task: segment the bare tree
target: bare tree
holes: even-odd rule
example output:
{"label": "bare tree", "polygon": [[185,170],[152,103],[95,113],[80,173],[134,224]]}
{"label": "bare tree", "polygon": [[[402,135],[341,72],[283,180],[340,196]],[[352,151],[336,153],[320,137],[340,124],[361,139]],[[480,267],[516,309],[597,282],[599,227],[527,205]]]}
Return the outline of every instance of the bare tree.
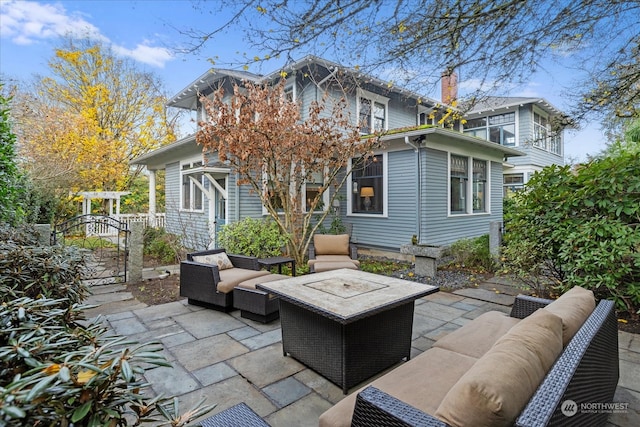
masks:
{"label": "bare tree", "polygon": [[640,2],[636,0],[588,0],[559,2],[555,0],[303,0],[223,0],[215,6],[197,2],[204,12],[216,7],[236,12],[230,20],[215,28],[190,29],[183,31],[193,41],[188,50],[198,51],[227,28],[240,27],[245,29],[247,36],[263,53],[259,59],[245,58],[249,62],[281,56],[289,58],[311,52],[378,75],[388,80],[416,89],[435,84],[444,70],[456,69],[465,79],[476,79],[478,90],[470,95],[471,102],[489,92],[494,94],[525,81],[548,60],[568,61],[585,77],[570,88],[575,107],[571,113],[578,119],[590,112],[627,118],[640,117]]}

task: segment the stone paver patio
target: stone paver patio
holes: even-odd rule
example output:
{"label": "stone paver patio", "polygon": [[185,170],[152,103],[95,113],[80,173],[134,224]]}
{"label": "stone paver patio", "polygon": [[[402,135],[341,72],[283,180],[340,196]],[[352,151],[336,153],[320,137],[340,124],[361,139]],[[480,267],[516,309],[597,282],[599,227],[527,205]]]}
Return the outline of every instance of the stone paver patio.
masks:
{"label": "stone paver patio", "polygon": [[[206,396],[208,404],[215,403],[216,407],[208,416],[243,401],[274,427],[290,427],[317,426],[319,415],[344,397],[340,388],[292,358],[283,356],[279,321],[264,324],[241,318],[238,311],[227,314],[187,304],[186,300],[155,306],[147,306],[134,299],[122,285],[105,285],[94,288],[88,303],[101,305],[86,312],[88,318],[102,314],[110,327],[117,333],[142,342],[157,340],[163,344],[165,357],[172,363],[173,368],[154,368],[145,372],[146,379],[152,384],[153,392],[179,396],[181,409],[186,411]],[[483,313],[492,309],[509,313],[514,296],[492,291],[491,283],[483,289],[463,289],[451,293],[441,292],[416,300],[412,340],[412,357],[432,347],[433,342]],[[609,415],[609,426],[640,426],[640,336],[619,331],[620,365],[620,378],[614,401],[628,403],[628,411]]]}

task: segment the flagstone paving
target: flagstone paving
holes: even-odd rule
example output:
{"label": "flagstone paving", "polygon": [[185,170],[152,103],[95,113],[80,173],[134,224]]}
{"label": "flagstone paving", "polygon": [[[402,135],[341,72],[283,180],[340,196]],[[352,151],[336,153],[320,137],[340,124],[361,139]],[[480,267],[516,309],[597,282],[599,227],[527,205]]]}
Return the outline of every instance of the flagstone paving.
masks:
{"label": "flagstone paving", "polygon": [[[216,407],[207,417],[243,401],[273,427],[294,427],[317,426],[318,416],[344,397],[340,388],[292,358],[283,356],[279,321],[264,324],[241,318],[238,311],[227,314],[186,304],[186,300],[155,306],[148,306],[134,299],[121,285],[105,285],[97,287],[87,303],[99,303],[98,307],[87,310],[87,318],[104,315],[104,321],[116,332],[141,342],[158,341],[163,345],[163,353],[174,368],[159,367],[146,370],[145,377],[153,387],[148,393],[171,395],[179,397],[182,412],[188,410],[206,397],[206,404],[216,403]],[[412,339],[412,356],[416,356],[429,348],[438,339],[486,311],[499,310],[508,313],[517,290],[507,284],[486,282],[476,289],[462,289],[452,293],[440,292],[416,301]],[[609,415],[608,427],[640,426],[640,336],[619,331],[620,365],[620,378],[614,401],[628,404],[627,410]]]}

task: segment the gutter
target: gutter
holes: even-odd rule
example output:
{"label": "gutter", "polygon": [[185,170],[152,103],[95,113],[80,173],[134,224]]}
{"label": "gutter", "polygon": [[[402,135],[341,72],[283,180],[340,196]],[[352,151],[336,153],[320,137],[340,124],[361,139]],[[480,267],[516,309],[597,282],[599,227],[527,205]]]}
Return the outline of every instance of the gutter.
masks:
{"label": "gutter", "polygon": [[408,136],[404,137],[405,144],[411,146],[417,154],[416,158],[417,180],[417,221],[416,219],[417,237],[418,243],[422,242],[421,241],[421,207],[422,203],[421,196],[421,175],[420,152],[420,144],[415,144],[410,140]]}

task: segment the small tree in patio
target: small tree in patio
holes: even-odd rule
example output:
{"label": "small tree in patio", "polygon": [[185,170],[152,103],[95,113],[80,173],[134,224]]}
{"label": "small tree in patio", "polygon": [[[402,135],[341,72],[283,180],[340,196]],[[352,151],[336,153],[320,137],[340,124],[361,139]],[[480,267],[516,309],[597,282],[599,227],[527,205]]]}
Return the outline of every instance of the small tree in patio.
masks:
{"label": "small tree in patio", "polygon": [[[377,138],[361,138],[359,127],[348,117],[345,98],[315,102],[310,105],[306,120],[301,120],[300,106],[287,98],[284,92],[285,79],[273,86],[245,83],[243,87],[236,85],[230,101],[226,99],[223,89],[216,91],[211,99],[201,97],[207,113],[207,121],[200,123],[197,139],[207,153],[216,153],[221,161],[228,161],[239,175],[238,185],[249,185],[282,231],[288,236],[288,251],[298,264],[302,263],[312,236],[330,212],[330,207],[351,171],[347,167],[350,158],[359,157],[365,161],[378,142]],[[328,206],[324,196],[328,191],[330,195]]]}

